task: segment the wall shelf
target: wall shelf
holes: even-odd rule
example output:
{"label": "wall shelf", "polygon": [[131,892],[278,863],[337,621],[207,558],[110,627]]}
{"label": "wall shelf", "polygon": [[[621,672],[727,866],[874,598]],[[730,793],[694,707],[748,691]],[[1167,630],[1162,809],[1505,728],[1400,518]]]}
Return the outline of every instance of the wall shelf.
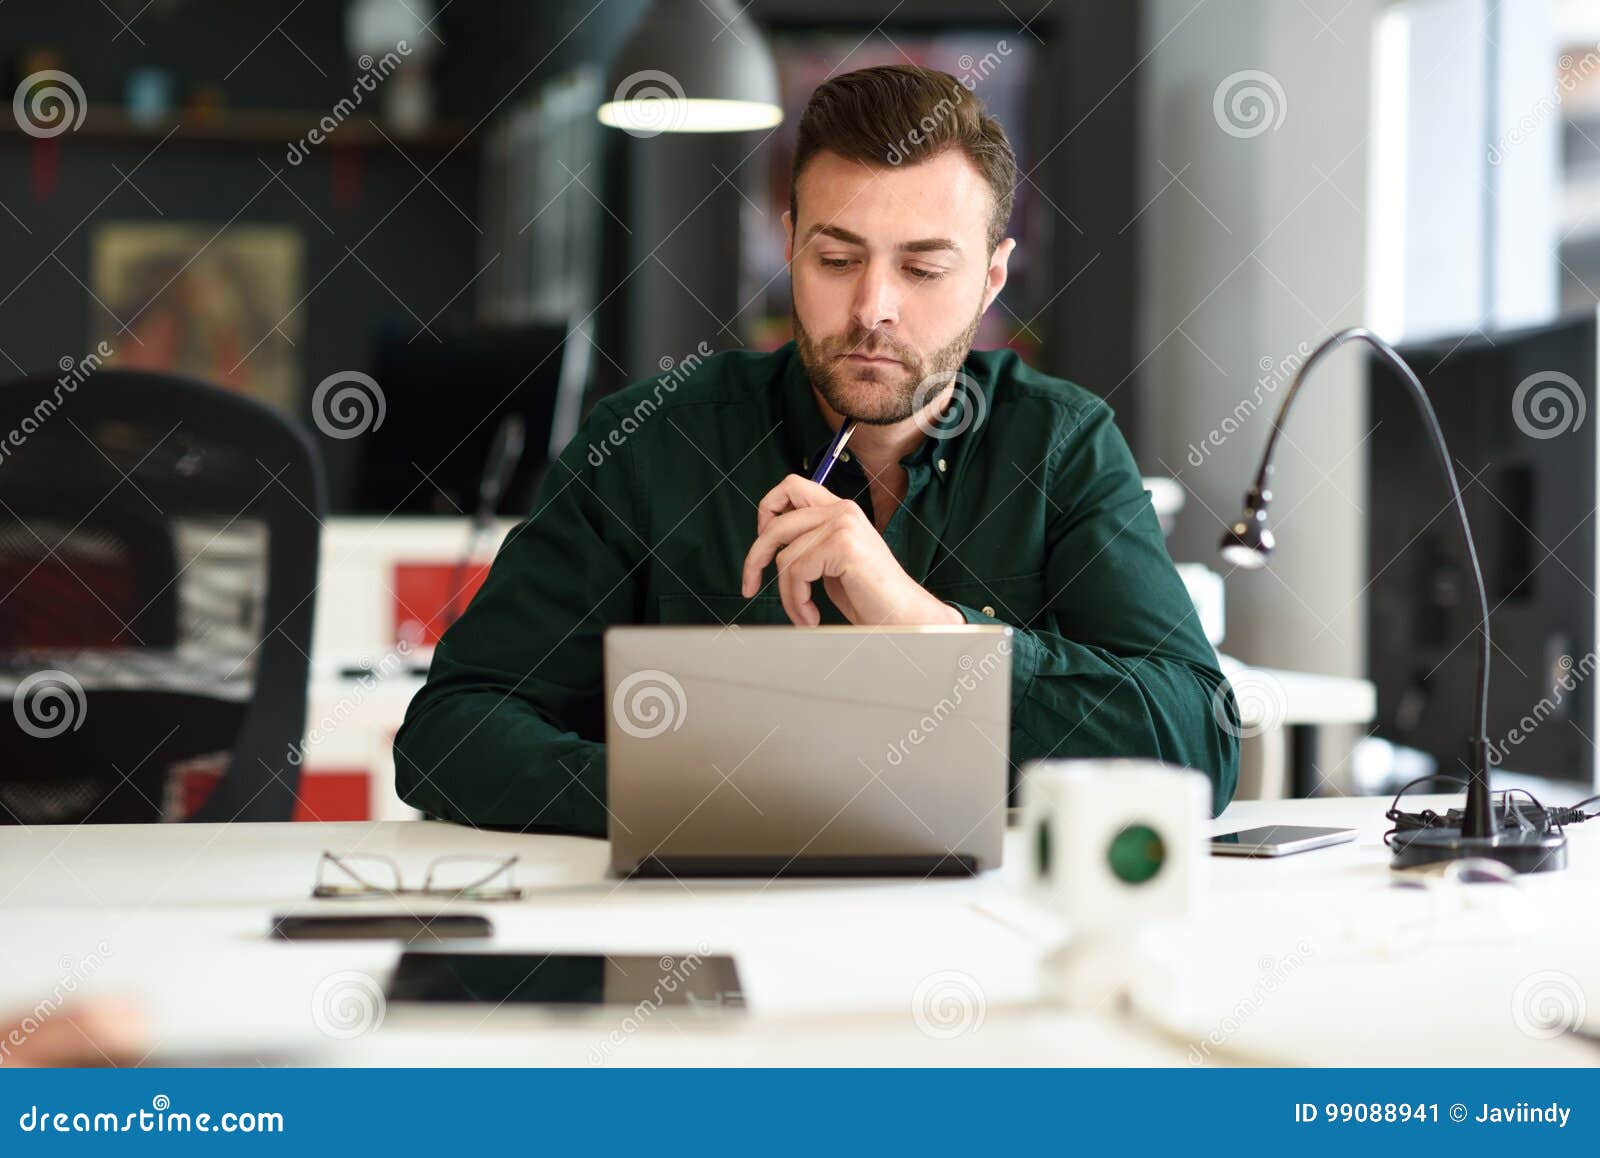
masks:
{"label": "wall shelf", "polygon": [[[215,113],[186,112],[149,122],[132,119],[120,106],[90,105],[79,128],[49,139],[64,144],[85,139],[157,142],[171,134],[172,142],[248,145],[271,144],[287,148],[290,143],[302,141],[314,129],[321,131],[321,118],[331,114],[301,110],[227,110]],[[323,144],[342,147],[390,147],[385,135],[402,148],[444,152],[460,146],[476,147],[467,123],[439,120],[420,133],[408,133],[375,123],[371,118],[358,114],[348,118],[327,135]],[[9,117],[0,122],[0,135],[24,140],[29,136]]]}

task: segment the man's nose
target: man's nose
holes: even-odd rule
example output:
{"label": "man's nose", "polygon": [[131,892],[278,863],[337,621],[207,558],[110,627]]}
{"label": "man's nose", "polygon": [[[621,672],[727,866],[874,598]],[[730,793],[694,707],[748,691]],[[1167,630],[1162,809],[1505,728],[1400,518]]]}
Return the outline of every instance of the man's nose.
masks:
{"label": "man's nose", "polygon": [[890,271],[885,263],[868,261],[858,282],[852,308],[854,319],[863,331],[897,324],[900,300],[898,287],[894,285]]}

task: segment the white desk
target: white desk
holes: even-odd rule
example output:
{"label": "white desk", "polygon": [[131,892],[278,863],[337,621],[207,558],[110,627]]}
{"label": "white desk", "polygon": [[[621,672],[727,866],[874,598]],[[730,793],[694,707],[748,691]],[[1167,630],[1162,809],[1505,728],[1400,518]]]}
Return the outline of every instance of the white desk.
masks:
{"label": "white desk", "polygon": [[1222,671],[1235,684],[1245,734],[1241,744],[1239,779],[1235,797],[1240,800],[1280,800],[1292,795],[1292,772],[1288,730],[1292,727],[1335,725],[1365,725],[1376,716],[1376,689],[1371,680],[1248,666],[1227,656],[1222,662]]}
{"label": "white desk", "polygon": [[[1525,880],[1520,888],[1479,887],[1465,910],[1457,898],[1391,887],[1380,837],[1385,800],[1328,800],[1237,803],[1218,829],[1265,822],[1346,823],[1362,829],[1361,842],[1273,862],[1214,861],[1207,915],[1147,937],[1153,960],[1183,963],[1173,975],[1142,969],[1136,1019],[1109,1009],[1073,1015],[1039,1003],[1036,964],[1060,929],[1013,896],[1006,883],[1017,864],[978,879],[929,881],[629,882],[604,880],[605,844],[580,838],[487,833],[431,822],[145,826],[9,829],[0,844],[0,1009],[31,1010],[72,975],[76,992],[135,992],[150,1007],[160,1058],[223,1050],[246,1062],[290,1059],[321,1064],[591,1064],[621,1012],[561,1016],[525,1010],[387,1008],[381,1028],[351,1040],[334,1040],[317,1028],[312,999],[329,976],[360,969],[383,985],[400,949],[389,943],[279,943],[264,938],[271,913],[361,904],[307,899],[321,849],[386,851],[414,870],[439,851],[519,852],[523,902],[466,907],[494,918],[494,948],[539,951],[731,952],[739,959],[750,1015],[676,1021],[662,1009],[608,1055],[612,1064],[997,1064],[1188,1065],[1213,1029],[1226,1041],[1209,1047],[1210,1060],[1372,1064],[1595,1064],[1600,1053],[1577,1039],[1539,1040],[1518,1029],[1511,1002],[1524,978],[1555,970],[1586,991],[1591,1030],[1600,1016],[1600,934],[1591,916],[1600,863],[1600,824],[1572,829],[1571,870]],[[912,1015],[913,993],[933,974],[964,975],[970,1030],[945,1040],[920,1031]],[[81,962],[104,942],[103,960],[86,969]]]}

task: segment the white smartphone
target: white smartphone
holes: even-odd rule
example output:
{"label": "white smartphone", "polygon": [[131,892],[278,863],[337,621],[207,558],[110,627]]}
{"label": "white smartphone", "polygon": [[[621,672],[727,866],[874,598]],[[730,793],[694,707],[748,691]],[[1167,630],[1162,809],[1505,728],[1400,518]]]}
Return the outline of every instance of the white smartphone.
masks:
{"label": "white smartphone", "polygon": [[1272,825],[1211,837],[1211,850],[1214,855],[1252,857],[1276,857],[1355,840],[1358,834],[1356,829],[1283,825]]}

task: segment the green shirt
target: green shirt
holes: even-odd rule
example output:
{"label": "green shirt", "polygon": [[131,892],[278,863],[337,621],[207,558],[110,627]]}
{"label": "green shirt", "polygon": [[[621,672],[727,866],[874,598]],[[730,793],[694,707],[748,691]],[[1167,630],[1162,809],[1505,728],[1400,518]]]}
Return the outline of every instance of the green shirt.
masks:
{"label": "green shirt", "polygon": [[[426,684],[414,698],[395,740],[396,782],[400,798],[428,814],[470,824],[604,834],[607,827],[602,633],[612,624],[787,624],[769,567],[763,592],[749,601],[739,594],[742,562],[756,534],[756,503],[788,473],[808,474],[831,437],[793,343],[771,353],[739,351],[689,358],[672,371],[600,400],[543,480],[533,513],[509,533],[478,595],[437,646]],[[909,489],[882,533],[907,574],[973,622],[1012,625],[1011,772],[1033,757],[1137,756],[1193,767],[1210,776],[1216,812],[1229,802],[1238,776],[1237,711],[1185,587],[1172,564],[1148,494],[1108,404],[1080,386],[1036,372],[1008,350],[970,352],[963,374],[975,391],[905,458]],[[872,512],[865,474],[853,458],[838,462],[826,485]],[[817,583],[813,595],[825,622],[846,622]]]}

